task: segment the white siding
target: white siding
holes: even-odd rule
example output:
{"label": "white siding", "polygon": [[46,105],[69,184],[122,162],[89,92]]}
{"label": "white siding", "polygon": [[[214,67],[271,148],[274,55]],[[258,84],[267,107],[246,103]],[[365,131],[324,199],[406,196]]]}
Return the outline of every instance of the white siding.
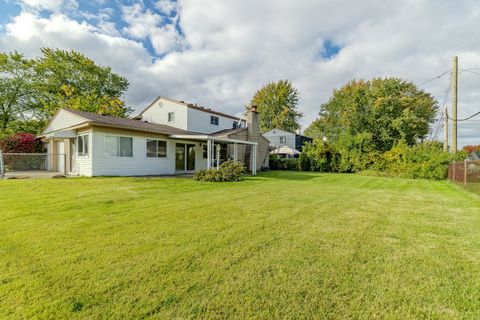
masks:
{"label": "white siding", "polygon": [[[264,133],[263,132],[263,136],[270,141],[270,145],[275,147],[288,146],[295,149],[295,140],[296,134],[284,131],[284,130],[277,129],[273,129]],[[286,138],[286,142],[281,144],[280,140],[281,136]]]}
{"label": "white siding", "polygon": [[[239,121],[234,119],[203,111],[197,110],[192,108],[188,108],[188,130],[196,132],[207,133],[207,134],[226,129],[233,129],[233,121]],[[219,118],[219,124],[215,125],[211,124],[211,116],[215,116]]]}
{"label": "white siding", "polygon": [[60,110],[52,120],[44,131],[44,133],[48,133],[53,131],[65,129],[79,124],[82,123],[86,122],[86,120],[65,110]]}
{"label": "white siding", "polygon": [[[161,99],[156,102],[142,114],[142,120],[153,123],[164,124],[179,128],[184,130],[188,130],[187,125],[187,109],[188,109],[185,105],[179,104],[165,99]],[[168,122],[168,112],[175,112],[175,117],[174,122]]]}
{"label": "white siding", "polygon": [[[139,134],[127,134],[109,133],[108,130],[102,131],[95,130],[93,133],[93,175],[98,176],[120,176],[149,175],[172,174],[175,172],[175,161],[174,144],[167,140],[167,158],[146,158],[146,139],[150,137]],[[105,136],[109,135],[129,137],[133,137],[133,157],[113,157],[105,154]]]}
{"label": "white siding", "polygon": [[[135,133],[125,134],[111,133],[107,130],[101,130],[95,129],[93,133],[93,176],[133,176],[152,175],[175,174],[175,143],[181,143],[196,144],[196,158],[195,169],[197,170],[206,167],[206,160],[203,160],[201,142],[184,141],[154,137],[147,134]],[[112,157],[105,154],[105,136],[110,135],[132,137],[133,141],[133,157]],[[167,158],[146,158],[146,139],[158,139],[167,141]]]}
{"label": "white siding", "polygon": [[[89,132],[84,132],[77,134],[80,135],[88,135],[88,155],[84,156],[80,156],[77,154],[77,150],[73,151],[75,152],[75,166],[74,171],[77,175],[86,176],[92,176],[93,174],[92,166],[93,142],[93,132],[91,131]],[[77,142],[76,147],[79,146]]]}

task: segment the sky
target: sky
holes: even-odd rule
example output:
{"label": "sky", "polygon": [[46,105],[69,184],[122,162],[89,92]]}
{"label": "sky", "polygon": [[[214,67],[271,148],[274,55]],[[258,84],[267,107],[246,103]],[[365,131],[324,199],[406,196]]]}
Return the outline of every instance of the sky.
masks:
{"label": "sky", "polygon": [[[377,0],[346,0],[342,1],[280,0],[271,1],[251,0],[156,0],[134,1],[106,0],[0,0],[0,51],[19,51],[30,57],[39,56],[41,47],[49,47],[80,51],[100,65],[111,66],[112,70],[128,79],[131,84],[124,100],[138,113],[159,95],[198,104],[236,115],[240,115],[256,90],[266,83],[283,79],[289,79],[300,92],[299,110],[305,115],[301,121],[304,130],[317,116],[320,106],[330,98],[334,89],[339,88],[349,80],[393,76],[412,81],[433,95],[438,101],[440,107],[447,106],[451,109],[450,73],[453,55],[459,57],[458,119],[462,119],[480,110],[480,3],[475,0],[409,0],[399,1]],[[459,124],[459,145],[480,144],[480,116]],[[443,139],[443,135],[435,123],[432,127],[432,137],[438,131],[438,139]]]}

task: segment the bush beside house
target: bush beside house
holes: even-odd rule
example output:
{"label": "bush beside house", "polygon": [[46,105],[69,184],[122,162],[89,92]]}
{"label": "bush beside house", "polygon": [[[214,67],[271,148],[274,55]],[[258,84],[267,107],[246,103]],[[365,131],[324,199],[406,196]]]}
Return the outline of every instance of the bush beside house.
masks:
{"label": "bush beside house", "polygon": [[245,168],[243,164],[238,162],[230,161],[226,161],[220,165],[218,169],[201,170],[195,173],[194,180],[206,182],[233,182],[240,181],[242,177],[245,172]]}
{"label": "bush beside house", "polygon": [[35,135],[30,133],[20,132],[0,139],[0,150],[5,153],[40,153],[45,151],[43,145],[41,141],[37,140]]}
{"label": "bush beside house", "polygon": [[275,154],[271,155],[270,154],[269,163],[269,168],[272,170],[299,170],[299,162],[297,158],[282,158]]}

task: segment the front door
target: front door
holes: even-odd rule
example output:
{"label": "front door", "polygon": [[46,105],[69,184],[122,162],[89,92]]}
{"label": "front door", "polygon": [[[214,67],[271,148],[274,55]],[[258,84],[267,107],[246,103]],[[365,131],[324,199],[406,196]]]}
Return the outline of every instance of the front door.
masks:
{"label": "front door", "polygon": [[175,160],[175,171],[195,171],[195,144],[188,144],[176,143]]}

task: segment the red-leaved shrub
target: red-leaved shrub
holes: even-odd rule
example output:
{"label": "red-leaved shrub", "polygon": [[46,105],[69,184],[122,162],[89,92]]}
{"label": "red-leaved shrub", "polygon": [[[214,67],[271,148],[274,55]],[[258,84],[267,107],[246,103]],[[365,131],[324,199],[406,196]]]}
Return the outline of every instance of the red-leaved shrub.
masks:
{"label": "red-leaved shrub", "polygon": [[30,133],[20,132],[0,139],[0,150],[5,153],[39,153],[44,151],[43,145],[41,141],[35,139],[35,135]]}
{"label": "red-leaved shrub", "polygon": [[463,147],[463,150],[467,151],[468,153],[479,152],[480,152],[480,145],[467,145]]}

